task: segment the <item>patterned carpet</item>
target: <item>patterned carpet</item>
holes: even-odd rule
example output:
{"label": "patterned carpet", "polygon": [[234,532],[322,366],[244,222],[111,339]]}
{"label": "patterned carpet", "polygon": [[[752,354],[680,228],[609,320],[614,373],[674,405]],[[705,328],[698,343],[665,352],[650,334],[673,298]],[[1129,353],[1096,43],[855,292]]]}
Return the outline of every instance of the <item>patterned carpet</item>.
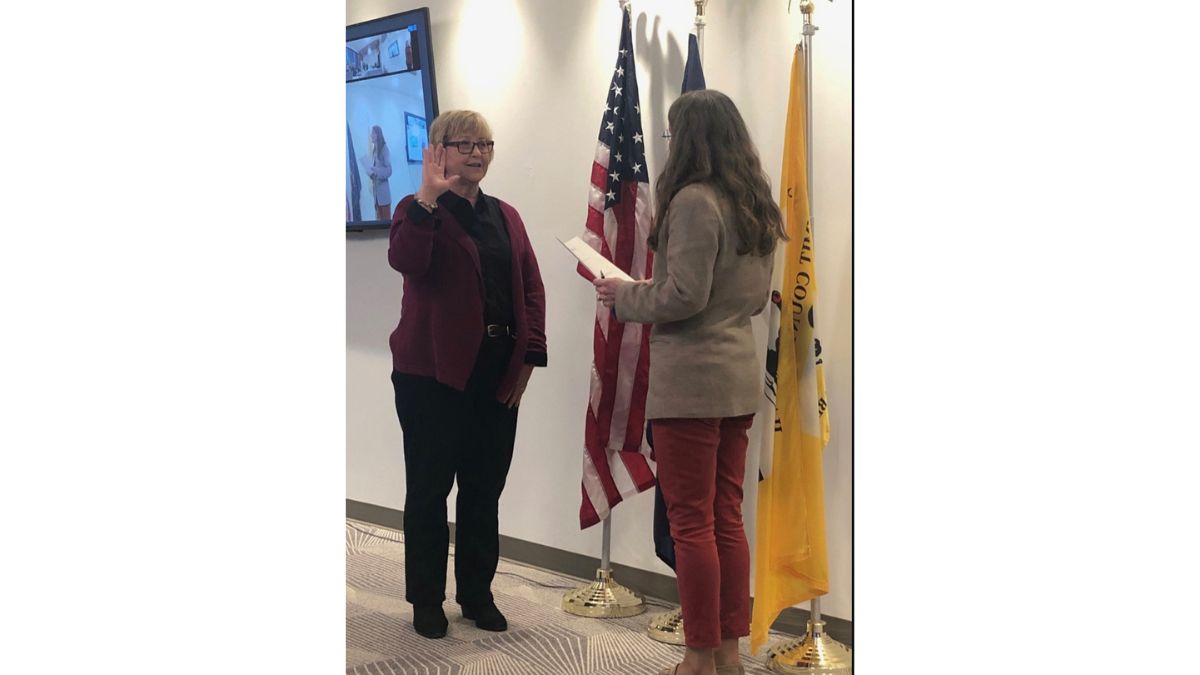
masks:
{"label": "patterned carpet", "polygon": [[[646,636],[648,617],[672,607],[649,599],[647,613],[626,619],[588,619],[569,614],[559,609],[563,593],[585,582],[501,559],[493,590],[497,605],[508,618],[509,630],[503,633],[484,632],[462,617],[453,599],[453,573],[448,574],[446,613],[450,622],[447,637],[431,641],[416,634],[411,625],[411,608],[403,597],[404,558],[401,532],[349,519],[347,525],[347,675],[652,675],[662,667],[680,662],[684,648],[658,642]],[[743,663],[748,673],[768,674],[762,658],[751,658],[746,652],[749,639],[743,639]]]}

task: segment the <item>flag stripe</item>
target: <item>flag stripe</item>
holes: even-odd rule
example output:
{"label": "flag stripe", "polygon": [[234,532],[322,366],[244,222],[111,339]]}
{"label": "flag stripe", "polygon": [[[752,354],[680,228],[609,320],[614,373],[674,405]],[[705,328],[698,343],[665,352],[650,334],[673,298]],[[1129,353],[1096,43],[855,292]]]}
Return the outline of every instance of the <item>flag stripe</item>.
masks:
{"label": "flag stripe", "polygon": [[[601,351],[598,355],[600,359],[597,368],[601,376],[602,386],[598,417],[600,435],[598,439],[601,448],[610,449],[610,442],[613,411],[616,404],[616,381],[618,377],[619,356],[625,325],[616,321],[608,321],[608,331]],[[606,308],[601,309],[606,312],[610,310]]]}
{"label": "flag stripe", "polygon": [[610,504],[620,500],[621,495],[616,485],[608,459],[608,454],[603,445],[599,443],[598,436],[599,426],[594,416],[589,414],[589,418],[585,426],[585,434],[587,438],[586,457],[591,466],[596,478],[589,492],[595,497],[600,497]]}
{"label": "flag stripe", "polygon": [[607,166],[596,162],[593,163],[591,181],[594,190],[593,194],[600,194],[601,206],[596,210],[603,210],[602,201],[603,203],[604,195],[602,188],[606,185],[608,177]]}
{"label": "flag stripe", "polygon": [[[607,503],[602,494],[595,490],[595,484],[589,484],[586,470],[590,462],[585,452],[585,477],[581,487],[582,494],[580,515],[581,529],[597,524],[602,518],[596,511],[592,504],[603,504]],[[594,466],[592,470],[593,476],[595,472]]]}
{"label": "flag stripe", "polygon": [[[647,337],[643,347],[637,357],[636,368],[633,380],[633,387],[629,397],[634,401],[646,401],[649,379],[648,373],[649,361],[648,330]],[[635,423],[632,419],[626,430],[625,445],[628,448],[636,447],[649,458],[649,446],[644,444],[644,434],[645,418],[644,410]]]}

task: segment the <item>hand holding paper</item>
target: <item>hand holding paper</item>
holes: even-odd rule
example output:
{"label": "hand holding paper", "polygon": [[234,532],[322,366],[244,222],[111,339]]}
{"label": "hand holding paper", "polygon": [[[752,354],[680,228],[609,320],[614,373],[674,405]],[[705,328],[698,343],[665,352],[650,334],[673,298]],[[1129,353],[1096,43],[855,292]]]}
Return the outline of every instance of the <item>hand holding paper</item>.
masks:
{"label": "hand holding paper", "polygon": [[602,276],[592,281],[595,288],[597,296],[597,300],[605,307],[612,307],[615,303],[617,288],[618,284],[626,283],[615,279],[606,279]]}
{"label": "hand holding paper", "polygon": [[567,241],[558,240],[591,274],[593,278],[618,279],[626,281],[633,281],[635,280],[577,236]]}

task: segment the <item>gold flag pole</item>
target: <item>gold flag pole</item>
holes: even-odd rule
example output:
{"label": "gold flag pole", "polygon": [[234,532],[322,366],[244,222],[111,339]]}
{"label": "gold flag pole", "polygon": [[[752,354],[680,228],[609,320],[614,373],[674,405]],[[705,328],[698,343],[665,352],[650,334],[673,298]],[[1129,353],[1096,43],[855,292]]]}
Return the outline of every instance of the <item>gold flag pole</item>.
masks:
{"label": "gold flag pole", "polygon": [[[602,545],[601,562],[593,582],[564,594],[561,605],[563,610],[574,615],[595,618],[621,618],[634,616],[646,611],[643,597],[613,580],[610,564],[611,532],[611,513],[603,519]],[[630,11],[631,0],[618,0],[622,12]]]}
{"label": "gold flag pole", "polygon": [[[828,636],[821,616],[820,597],[810,599],[810,615],[804,637],[785,642],[768,650],[768,669],[774,672],[815,675],[841,675],[852,671],[851,649]],[[812,22],[814,7],[812,0],[800,0],[799,9],[803,16],[803,24],[801,42],[805,57],[805,126],[806,176],[810,227],[815,225],[813,202],[812,119],[812,37],[818,29]]]}
{"label": "gold flag pole", "polygon": [[[652,617],[647,629],[648,636],[660,642],[678,645],[685,645],[685,634],[681,607]],[[704,47],[704,29],[706,25],[705,10],[709,0],[693,0],[695,5],[696,13],[694,20],[701,65],[703,63]]]}

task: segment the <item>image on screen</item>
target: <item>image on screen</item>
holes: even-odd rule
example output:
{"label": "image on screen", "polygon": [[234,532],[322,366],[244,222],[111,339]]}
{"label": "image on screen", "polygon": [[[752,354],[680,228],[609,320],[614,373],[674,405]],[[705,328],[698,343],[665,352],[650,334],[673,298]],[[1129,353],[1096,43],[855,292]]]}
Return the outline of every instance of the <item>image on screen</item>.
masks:
{"label": "image on screen", "polygon": [[[346,132],[347,136],[346,219],[348,229],[365,229],[389,225],[397,203],[405,196],[415,192],[420,183],[422,168],[422,151],[427,144],[427,126],[436,110],[436,103],[428,99],[427,92],[432,93],[432,66],[424,67],[421,40],[422,24],[394,25],[392,30],[349,39],[353,28],[368,29],[377,24],[397,24],[396,17],[390,17],[349,28],[346,49]],[[403,20],[408,15],[396,15]]]}

